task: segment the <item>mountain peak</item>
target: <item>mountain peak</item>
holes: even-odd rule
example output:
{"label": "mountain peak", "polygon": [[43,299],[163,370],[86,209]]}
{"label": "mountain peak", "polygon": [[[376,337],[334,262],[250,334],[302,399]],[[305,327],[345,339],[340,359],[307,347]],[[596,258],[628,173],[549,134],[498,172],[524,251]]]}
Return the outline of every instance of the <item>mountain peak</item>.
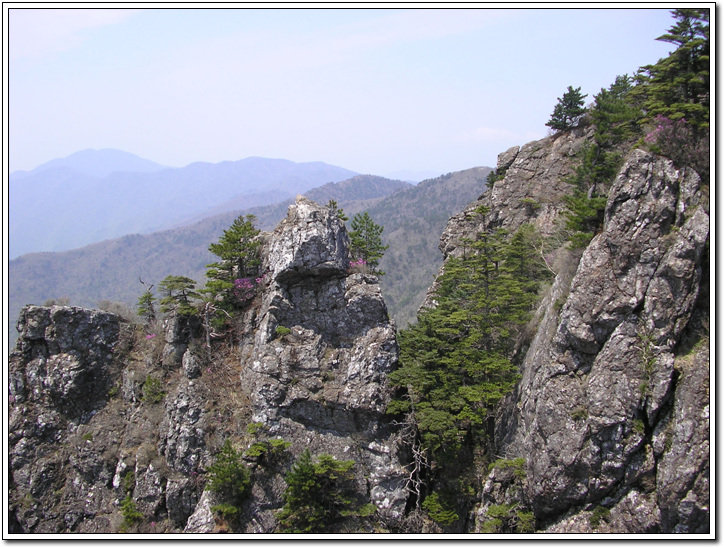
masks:
{"label": "mountain peak", "polygon": [[95,177],[102,178],[114,172],[153,172],[162,170],[166,167],[128,152],[108,148],[106,149],[87,149],[76,152],[65,157],[52,160],[42,164],[27,173],[33,175],[46,170],[66,167]]}

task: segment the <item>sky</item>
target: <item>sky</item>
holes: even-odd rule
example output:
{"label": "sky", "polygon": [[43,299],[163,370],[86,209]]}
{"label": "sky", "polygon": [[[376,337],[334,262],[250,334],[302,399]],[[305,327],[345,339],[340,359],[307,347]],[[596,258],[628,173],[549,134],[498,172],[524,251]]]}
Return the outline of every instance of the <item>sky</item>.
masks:
{"label": "sky", "polygon": [[590,8],[519,9],[517,3],[493,10],[486,3],[472,9],[278,9],[27,9],[28,4],[4,4],[8,24],[6,117],[9,170],[30,170],[44,162],[90,148],[123,150],[168,166],[181,167],[197,161],[217,162],[257,156],[302,162],[321,161],[358,172],[387,176],[405,171],[439,174],[480,166],[494,167],[499,152],[545,136],[552,108],[568,86],[581,87],[588,100],[622,74],[628,74],[669,54],[671,45],[654,40],[674,24],[668,8],[646,3],[643,9]]}

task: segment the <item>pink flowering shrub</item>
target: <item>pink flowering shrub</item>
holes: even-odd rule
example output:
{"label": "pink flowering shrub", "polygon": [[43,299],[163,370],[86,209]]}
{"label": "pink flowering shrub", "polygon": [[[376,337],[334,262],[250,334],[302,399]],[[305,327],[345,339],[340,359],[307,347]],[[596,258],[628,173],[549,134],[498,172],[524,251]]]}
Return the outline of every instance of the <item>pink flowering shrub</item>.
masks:
{"label": "pink flowering shrub", "polygon": [[705,177],[709,174],[709,134],[707,130],[703,135],[697,136],[692,126],[683,118],[672,120],[664,116],[658,115],[654,120],[655,128],[645,136],[644,141],[650,145],[653,151],[661,154],[671,159],[678,167],[689,166],[695,169],[700,176]]}
{"label": "pink flowering shrub", "polygon": [[365,273],[370,272],[367,265],[367,261],[361,258],[355,261],[351,261],[349,265],[350,269],[350,273]]}
{"label": "pink flowering shrub", "polygon": [[256,290],[255,282],[248,278],[234,279],[233,286],[233,296],[240,302],[245,302],[250,300],[254,297]]}

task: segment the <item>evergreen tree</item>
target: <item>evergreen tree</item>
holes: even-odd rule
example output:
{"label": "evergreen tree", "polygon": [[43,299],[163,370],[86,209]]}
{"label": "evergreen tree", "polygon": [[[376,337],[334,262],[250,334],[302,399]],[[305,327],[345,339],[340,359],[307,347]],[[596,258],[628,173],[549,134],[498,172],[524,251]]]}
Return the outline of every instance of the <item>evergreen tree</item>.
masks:
{"label": "evergreen tree", "polygon": [[361,214],[357,214],[353,219],[351,225],[352,229],[349,234],[350,238],[350,250],[354,259],[365,261],[368,267],[375,273],[382,276],[385,273],[377,270],[380,260],[389,246],[383,244],[381,237],[384,227],[377,224],[373,221],[368,212]]}
{"label": "evergreen tree", "polygon": [[343,209],[338,207],[338,203],[334,200],[330,199],[327,206],[331,211],[332,215],[334,215],[343,221],[349,220],[348,216],[344,213]]}
{"label": "evergreen tree", "polygon": [[151,291],[147,289],[138,300],[137,305],[137,312],[140,317],[143,318],[147,325],[151,324],[155,319],[155,310],[154,301],[156,300]]}
{"label": "evergreen tree", "polygon": [[210,245],[209,250],[220,258],[220,261],[207,265],[207,282],[203,291],[213,300],[218,298],[226,309],[231,309],[234,305],[246,301],[240,297],[246,296],[244,283],[237,280],[247,280],[247,284],[256,277],[261,260],[259,254],[261,243],[258,238],[259,230],[254,227],[255,217],[251,215],[237,217],[229,229],[224,231],[218,242]]}
{"label": "evergreen tree", "polygon": [[197,312],[196,308],[192,304],[192,300],[199,299],[200,297],[199,293],[194,290],[196,282],[188,277],[175,275],[169,275],[161,281],[160,286],[161,292],[164,296],[160,301],[162,312],[174,312],[181,315],[191,315]]}
{"label": "evergreen tree", "polygon": [[283,496],[285,504],[278,516],[282,531],[300,533],[323,532],[345,515],[352,513],[354,475],[353,471],[354,461],[339,461],[330,455],[322,454],[314,462],[307,448],[300,456],[285,478],[287,488]]}
{"label": "evergreen tree", "polygon": [[595,127],[594,140],[601,149],[607,149],[617,145],[639,133],[638,121],[641,117],[641,109],[634,104],[630,93],[634,88],[632,79],[627,75],[617,76],[615,82],[606,89],[601,89],[600,93],[594,96],[594,104],[591,112],[592,122]]}
{"label": "evergreen tree", "polygon": [[145,287],[145,291],[137,301],[137,314],[145,320],[146,325],[150,325],[155,320],[156,314],[154,302],[156,299],[153,295],[152,290],[155,284],[148,284],[142,280],[139,275],[139,282]]}
{"label": "evergreen tree", "polygon": [[251,483],[249,470],[242,460],[242,455],[234,449],[229,439],[226,439],[220,451],[215,457],[214,462],[208,469],[208,488],[219,494],[229,503],[238,507],[250,491]]}
{"label": "evergreen tree", "polygon": [[584,106],[584,100],[587,95],[581,95],[581,87],[575,89],[568,85],[567,91],[558,100],[550,119],[546,124],[548,126],[555,130],[567,130],[575,127],[586,110]]}
{"label": "evergreen tree", "polygon": [[707,128],[709,124],[710,86],[710,64],[709,9],[693,8],[682,8],[671,11],[677,23],[656,40],[677,45],[677,49],[668,56],[655,64],[642,67],[637,76],[638,84],[636,92],[642,99],[642,104],[650,120],[659,115],[675,120],[684,118],[698,128]]}
{"label": "evergreen tree", "polygon": [[416,324],[400,333],[400,368],[389,376],[393,384],[407,391],[407,395],[394,399],[389,406],[390,413],[408,413],[414,410],[415,419],[422,441],[436,460],[455,459],[463,441],[469,436],[479,439],[485,436],[487,422],[495,406],[514,386],[518,378],[517,368],[511,360],[517,338],[530,316],[531,307],[536,301],[539,281],[547,276],[547,270],[536,248],[537,236],[533,227],[524,227],[509,239],[504,231],[482,232],[462,257],[448,259],[434,294],[435,306],[420,313]]}

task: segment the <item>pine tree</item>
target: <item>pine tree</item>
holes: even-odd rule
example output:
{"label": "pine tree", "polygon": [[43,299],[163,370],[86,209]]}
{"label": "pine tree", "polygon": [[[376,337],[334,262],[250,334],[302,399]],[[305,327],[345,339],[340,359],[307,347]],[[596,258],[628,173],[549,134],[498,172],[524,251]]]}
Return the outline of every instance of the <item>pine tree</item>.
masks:
{"label": "pine tree", "polygon": [[259,254],[261,242],[258,238],[259,230],[254,227],[255,215],[241,215],[233,223],[223,234],[217,243],[213,243],[209,246],[209,250],[220,258],[220,261],[207,265],[207,282],[203,291],[212,299],[220,299],[223,307],[230,309],[235,305],[247,299],[239,298],[239,291],[244,291],[244,287],[235,287],[235,280],[252,280],[256,278],[261,260]]}
{"label": "pine tree", "polygon": [[343,513],[353,513],[352,498],[354,476],[353,471],[354,461],[339,461],[330,455],[322,454],[313,462],[309,449],[305,449],[285,478],[287,488],[283,496],[285,504],[278,517],[282,532],[295,532],[299,533],[322,532],[341,518]]}
{"label": "pine tree", "polygon": [[160,286],[161,292],[164,296],[160,301],[162,312],[174,312],[181,315],[191,315],[197,312],[196,308],[192,304],[192,300],[199,299],[200,297],[199,293],[194,290],[196,283],[195,281],[185,276],[169,275],[161,281]]}
{"label": "pine tree", "polygon": [[214,462],[208,469],[208,489],[220,494],[223,498],[234,506],[238,506],[248,494],[251,486],[250,472],[242,459],[242,455],[234,449],[229,439],[226,439],[220,451],[215,457]]}
{"label": "pine tree", "polygon": [[364,261],[373,273],[380,275],[385,273],[378,270],[379,261],[383,256],[389,246],[383,244],[381,237],[384,227],[375,223],[367,211],[362,214],[357,214],[353,219],[351,225],[352,229],[349,234],[350,240],[350,251],[354,259]]}
{"label": "pine tree", "polygon": [[581,95],[581,87],[575,89],[568,85],[567,91],[558,100],[550,120],[545,124],[555,130],[567,130],[575,127],[586,110],[584,106],[584,100],[587,95]]}
{"label": "pine tree", "polygon": [[511,360],[516,341],[529,317],[532,305],[536,302],[538,283],[549,274],[536,248],[539,239],[533,227],[524,227],[510,238],[501,230],[480,233],[475,241],[469,243],[464,256],[447,260],[434,294],[435,306],[420,313],[416,324],[401,332],[399,338],[401,367],[389,376],[393,384],[407,391],[406,396],[394,399],[389,408],[390,413],[410,413],[413,408],[422,442],[437,459],[455,458],[463,440],[470,436],[477,438],[485,436],[487,422],[495,406],[514,386],[518,378],[517,368]]}
{"label": "pine tree", "polygon": [[333,215],[346,222],[348,220],[349,220],[348,216],[344,213],[343,209],[338,207],[338,203],[334,200],[330,199],[327,206],[331,211],[332,215]]}
{"label": "pine tree", "polygon": [[151,324],[155,319],[155,310],[154,301],[156,300],[151,291],[147,289],[139,298],[137,304],[137,312],[140,317],[143,318],[147,325]]}
{"label": "pine tree", "polygon": [[642,104],[650,121],[658,115],[674,120],[684,118],[697,128],[709,128],[710,84],[710,62],[709,9],[684,8],[672,10],[672,14],[677,22],[667,33],[657,38],[657,40],[677,45],[677,49],[668,56],[655,64],[642,67],[637,76],[638,84],[636,93],[642,97]]}

